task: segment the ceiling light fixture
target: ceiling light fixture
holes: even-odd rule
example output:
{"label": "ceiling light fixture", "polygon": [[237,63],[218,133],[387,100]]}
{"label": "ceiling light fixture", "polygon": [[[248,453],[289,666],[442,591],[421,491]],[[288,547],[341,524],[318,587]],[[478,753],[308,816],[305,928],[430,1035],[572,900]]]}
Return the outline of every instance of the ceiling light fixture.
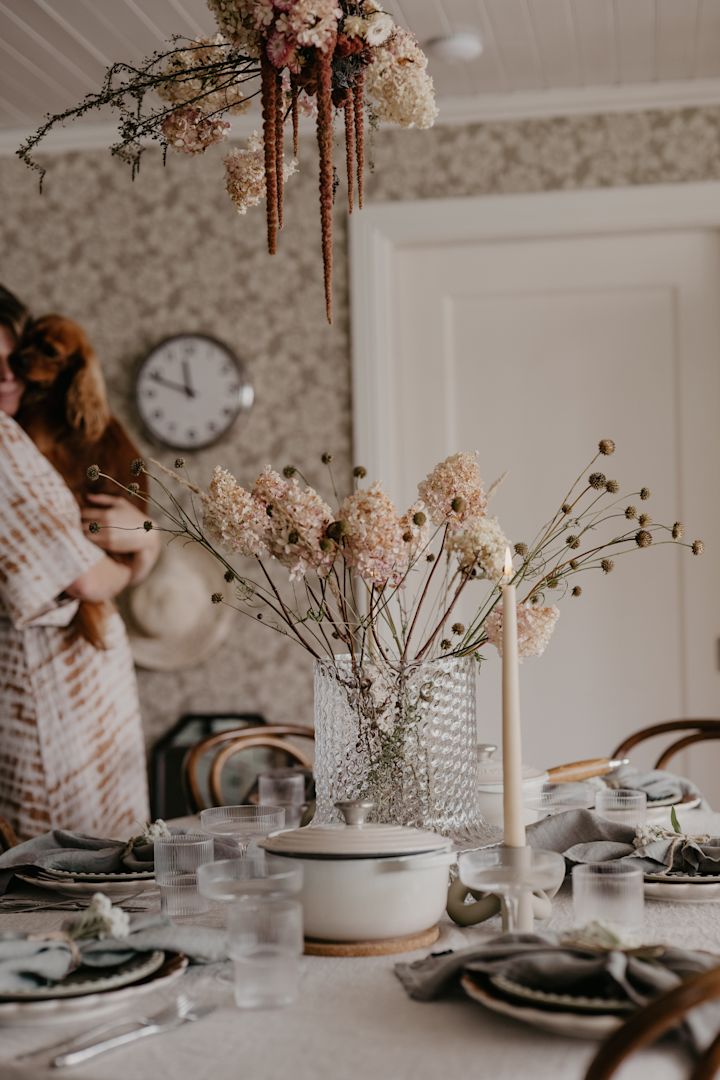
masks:
{"label": "ceiling light fixture", "polygon": [[432,58],[452,63],[463,63],[470,62],[478,58],[483,51],[483,43],[478,31],[458,31],[434,38],[425,43],[424,49]]}

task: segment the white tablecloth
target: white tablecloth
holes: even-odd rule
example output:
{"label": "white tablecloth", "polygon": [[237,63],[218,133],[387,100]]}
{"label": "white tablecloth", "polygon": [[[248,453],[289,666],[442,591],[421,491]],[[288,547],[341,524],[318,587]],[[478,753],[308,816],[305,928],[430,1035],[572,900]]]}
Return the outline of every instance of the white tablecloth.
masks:
{"label": "white tablecloth", "polygon": [[[300,1001],[282,1010],[242,1012],[227,1004],[200,1022],[113,1052],[74,1070],[47,1071],[40,1065],[13,1064],[14,1055],[87,1029],[89,1021],[38,1028],[0,1028],[0,1077],[4,1080],[32,1080],[61,1075],[88,1080],[387,1080],[448,1080],[463,1076],[499,1080],[581,1080],[598,1044],[547,1034],[492,1013],[462,997],[421,1004],[408,998],[392,970],[399,957],[336,959],[305,957]],[[646,902],[647,939],[720,952],[720,903],[674,904]],[[676,1080],[687,1075],[687,1059],[674,1044],[664,1043],[660,1048],[635,1055],[619,1073],[621,1080]],[[479,929],[462,930],[447,922],[434,949],[465,947],[500,932],[498,919]],[[55,929],[67,916],[60,913],[0,916],[0,929]],[[561,929],[571,924],[571,899],[567,887],[555,902],[551,926]],[[206,971],[196,967],[177,985],[205,996]],[[720,831],[720,815],[699,815],[692,817],[692,830]],[[166,1001],[158,997],[149,1008],[156,1012]],[[425,955],[426,950],[401,959]]]}

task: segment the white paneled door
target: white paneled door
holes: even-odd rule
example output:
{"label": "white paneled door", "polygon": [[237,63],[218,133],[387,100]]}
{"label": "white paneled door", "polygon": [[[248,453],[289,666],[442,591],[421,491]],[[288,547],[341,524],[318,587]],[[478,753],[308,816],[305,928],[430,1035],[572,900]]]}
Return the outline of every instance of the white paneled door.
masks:
{"label": "white paneled door", "polygon": [[[356,454],[403,507],[413,501],[414,485],[439,459],[459,448],[477,449],[486,482],[508,471],[491,507],[512,540],[529,540],[553,513],[600,438],[613,437],[619,449],[599,466],[620,483],[625,500],[664,522],[686,521],[690,537],[703,536],[708,550],[700,559],[666,545],[620,558],[610,576],[597,572],[582,580],[583,596],[563,599],[557,632],[543,658],[524,661],[521,684],[526,760],[541,766],[610,752],[627,732],[672,717],[720,715],[720,509],[717,480],[720,462],[720,184],[396,204],[373,207],[355,222],[352,251]],[[485,742],[499,736],[499,662],[490,648],[479,679],[479,733]],[[643,484],[652,490],[652,500],[641,505],[635,493]]]}

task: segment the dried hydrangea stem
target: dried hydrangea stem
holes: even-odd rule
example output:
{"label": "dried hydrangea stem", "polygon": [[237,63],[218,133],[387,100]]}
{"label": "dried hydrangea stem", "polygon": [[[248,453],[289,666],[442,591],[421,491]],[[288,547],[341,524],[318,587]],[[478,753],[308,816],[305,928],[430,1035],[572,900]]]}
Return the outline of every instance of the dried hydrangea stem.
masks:
{"label": "dried hydrangea stem", "polygon": [[261,58],[261,86],[266,190],[266,205],[268,252],[275,255],[277,249],[278,207],[276,160],[276,71],[263,51]]}
{"label": "dried hydrangea stem", "polygon": [[354,207],[354,191],[355,179],[354,175],[355,155],[355,124],[354,107],[352,98],[348,98],[344,104],[345,136],[347,179],[348,212],[352,214]]}
{"label": "dried hydrangea stem", "polygon": [[275,104],[275,134],[276,152],[275,159],[276,175],[278,227],[282,230],[284,213],[283,205],[284,200],[284,106],[281,74],[276,74]]}
{"label": "dried hydrangea stem", "polygon": [[365,163],[364,146],[364,89],[365,75],[362,69],[357,75],[353,89],[353,97],[355,128],[355,141],[357,168],[358,205],[362,209],[364,200],[364,167]]}
{"label": "dried hydrangea stem", "polygon": [[292,127],[293,151],[293,155],[296,159],[299,154],[299,95],[300,91],[294,75],[291,75],[291,105]]}
{"label": "dried hydrangea stem", "polygon": [[332,296],[333,243],[332,230],[333,192],[333,169],[332,152],[333,130],[332,81],[332,51],[319,54],[318,60],[317,119],[317,135],[319,151],[319,186],[325,297],[327,321],[331,324],[333,315]]}

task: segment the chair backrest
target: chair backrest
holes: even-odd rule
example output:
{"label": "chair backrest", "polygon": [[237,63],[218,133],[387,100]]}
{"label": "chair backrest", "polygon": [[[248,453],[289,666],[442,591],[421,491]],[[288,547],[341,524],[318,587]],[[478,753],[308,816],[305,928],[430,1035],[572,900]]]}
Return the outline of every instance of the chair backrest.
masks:
{"label": "chair backrest", "polygon": [[314,731],[309,727],[298,725],[265,725],[221,732],[200,741],[187,754],[185,760],[185,780],[194,811],[204,809],[206,805],[199,782],[198,764],[205,755],[215,753],[210,770],[209,781],[210,797],[213,805],[223,805],[222,775],[228,761],[237,754],[264,749],[272,751],[274,759],[273,764],[277,764],[276,754],[309,770],[312,765],[311,758],[290,741],[293,737],[314,740]]}
{"label": "chair backrest", "polygon": [[[584,1080],[607,1080],[614,1075],[621,1064],[634,1051],[653,1044],[665,1033],[679,1024],[683,1017],[692,1009],[720,997],[720,966],[689,978],[673,989],[655,999],[632,1014],[626,1022],[606,1039],[593,1059]],[[695,1063],[690,1074],[690,1080],[711,1080],[715,1075],[720,1064],[720,1034]]]}
{"label": "chair backrest", "polygon": [[681,732],[690,732],[675,741],[660,754],[654,767],[662,770],[676,754],[688,746],[698,742],[720,739],[720,719],[708,718],[697,719],[680,719],[665,722],[642,729],[625,739],[614,751],[612,757],[617,758],[625,757],[629,751],[643,741],[660,735]]}
{"label": "chair backrest", "polygon": [[[265,718],[256,713],[216,712],[212,713],[190,713],[182,715],[174,726],[159,739],[152,749],[150,764],[150,780],[151,808],[153,816],[165,819],[184,816],[195,811],[197,807],[191,798],[185,781],[185,759],[189,750],[202,740],[222,731],[236,731],[242,728],[257,727],[265,724]],[[207,801],[209,764],[206,758],[199,762],[196,772],[198,789]]]}
{"label": "chair backrest", "polygon": [[3,817],[0,817],[0,853],[5,851],[13,847],[19,842],[14,830],[9,821]]}

